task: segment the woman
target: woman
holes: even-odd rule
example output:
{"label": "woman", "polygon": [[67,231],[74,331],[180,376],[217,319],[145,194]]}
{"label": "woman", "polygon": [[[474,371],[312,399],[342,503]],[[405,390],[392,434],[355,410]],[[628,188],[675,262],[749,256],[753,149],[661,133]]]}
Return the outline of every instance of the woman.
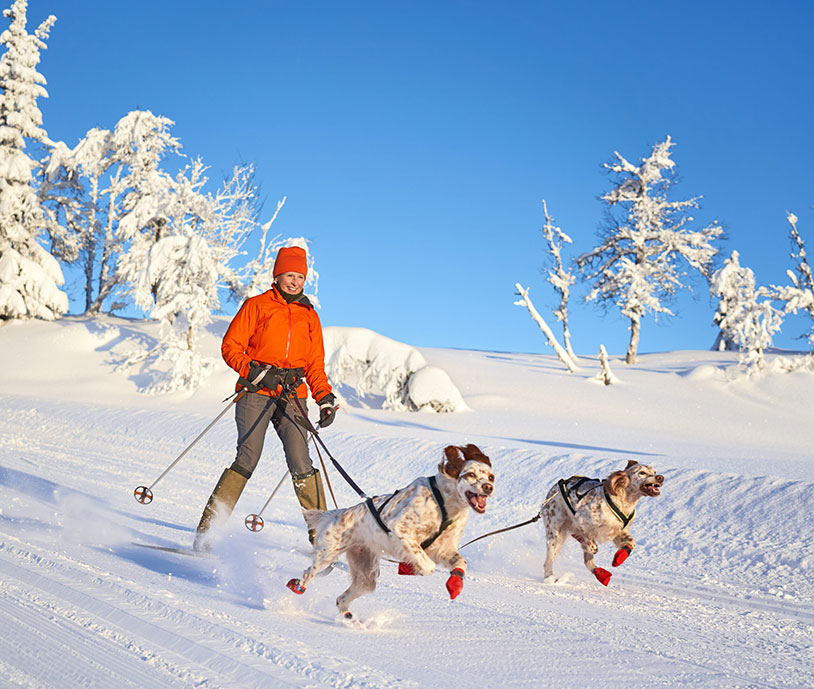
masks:
{"label": "woman", "polygon": [[318,470],[314,468],[308,452],[306,431],[295,420],[304,411],[307,415],[306,383],[320,410],[320,425],[324,428],[332,422],[335,414],[335,397],[324,370],[324,350],[321,324],[314,308],[302,291],[307,273],[306,251],[299,247],[284,247],[279,250],[273,269],[274,285],[265,293],[246,300],[230,324],[222,342],[222,355],[227,364],[239,374],[237,390],[245,388],[236,401],[235,415],[238,433],[237,454],[231,466],[225,469],[205,507],[196,534],[194,549],[206,551],[211,548],[211,529],[216,518],[221,521],[230,514],[259,461],[267,429],[270,421],[281,441],[297,497],[303,509],[325,509],[324,491]]}

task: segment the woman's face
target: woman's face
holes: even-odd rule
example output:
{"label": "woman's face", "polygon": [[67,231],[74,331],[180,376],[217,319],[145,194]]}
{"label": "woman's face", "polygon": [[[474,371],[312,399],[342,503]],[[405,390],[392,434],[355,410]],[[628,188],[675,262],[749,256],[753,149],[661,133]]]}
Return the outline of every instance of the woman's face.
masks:
{"label": "woman's face", "polygon": [[285,293],[293,295],[298,294],[302,291],[305,280],[305,275],[295,272],[287,272],[276,276],[275,280],[280,289]]}

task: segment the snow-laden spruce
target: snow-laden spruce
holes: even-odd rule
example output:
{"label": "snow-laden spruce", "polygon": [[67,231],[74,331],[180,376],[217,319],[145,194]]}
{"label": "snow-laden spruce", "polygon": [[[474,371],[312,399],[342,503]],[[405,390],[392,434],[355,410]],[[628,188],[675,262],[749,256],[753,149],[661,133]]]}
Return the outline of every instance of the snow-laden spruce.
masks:
{"label": "snow-laden spruce", "polygon": [[35,147],[52,144],[42,126],[42,116],[37,104],[38,98],[47,97],[44,78],[37,70],[41,51],[47,47],[45,42],[56,19],[49,15],[31,35],[27,30],[27,2],[18,0],[2,14],[11,20],[9,27],[0,34],[0,44],[4,49],[0,62],[0,318],[26,318],[33,317],[52,320],[67,312],[69,304],[67,295],[58,288],[65,283],[58,261],[42,246],[43,235],[48,234],[51,242],[61,242],[66,256],[72,253],[71,242],[64,231],[43,209],[32,179],[41,165],[27,153],[27,143]]}
{"label": "snow-laden spruce", "polygon": [[[685,212],[698,206],[698,197],[681,201],[668,201],[668,193],[675,180],[675,164],[671,157],[672,140],[668,135],[664,141],[655,145],[649,156],[638,165],[632,164],[617,152],[615,162],[604,164],[605,169],[616,176],[616,186],[602,197],[609,209],[609,223],[601,233],[603,240],[600,245],[580,256],[576,261],[593,285],[587,299],[607,305],[613,303],[630,322],[631,334],[625,363],[635,363],[642,319],[647,313],[673,315],[667,305],[670,298],[681,288],[686,288],[687,266],[707,277],[718,249],[711,243],[724,232],[715,221],[699,230],[692,230],[687,226],[694,219]],[[624,213],[617,217],[612,214],[618,205]]]}
{"label": "snow-laden spruce", "polygon": [[356,402],[369,406],[373,404],[384,409],[400,411],[456,412],[468,409],[459,391],[444,370],[429,365],[417,349],[363,328],[328,327],[324,329],[326,372],[334,385],[339,399],[353,394]]}

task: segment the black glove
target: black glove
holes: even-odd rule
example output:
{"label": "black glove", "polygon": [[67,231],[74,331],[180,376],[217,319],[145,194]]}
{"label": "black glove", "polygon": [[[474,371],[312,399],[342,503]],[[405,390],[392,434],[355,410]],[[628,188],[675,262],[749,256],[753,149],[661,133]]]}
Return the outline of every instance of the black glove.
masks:
{"label": "black glove", "polygon": [[320,412],[319,425],[322,429],[328,426],[334,421],[335,415],[336,398],[333,394],[329,393],[322,398],[319,403]]}
{"label": "black glove", "polygon": [[275,390],[282,380],[280,375],[275,368],[268,369],[260,380],[254,380],[267,368],[263,365],[255,362],[251,362],[249,370],[248,380],[259,388],[267,388],[271,390]]}

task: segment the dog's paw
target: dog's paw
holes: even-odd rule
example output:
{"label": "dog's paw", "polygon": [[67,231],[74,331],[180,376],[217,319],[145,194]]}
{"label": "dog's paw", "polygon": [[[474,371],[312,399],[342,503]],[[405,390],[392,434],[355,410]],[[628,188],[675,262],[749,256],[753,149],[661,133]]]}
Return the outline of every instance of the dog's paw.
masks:
{"label": "dog's paw", "polygon": [[631,552],[631,548],[628,546],[622,546],[615,554],[612,561],[612,566],[616,567],[622,564],[627,558]]}
{"label": "dog's paw", "polygon": [[301,595],[306,591],[305,587],[301,586],[299,579],[293,578],[287,582],[286,587],[296,594]]}
{"label": "dog's paw", "polygon": [[464,574],[463,570],[459,568],[456,568],[452,570],[451,574],[446,583],[446,587],[448,591],[451,600],[454,600],[460,593],[463,587]]}
{"label": "dog's paw", "polygon": [[433,561],[429,566],[424,567],[419,565],[414,567],[414,573],[423,576],[428,576],[434,573],[436,566]]}
{"label": "dog's paw", "polygon": [[574,577],[573,573],[569,572],[565,572],[559,576],[551,575],[544,577],[543,582],[546,585],[561,585],[566,584],[573,581]]}
{"label": "dog's paw", "polygon": [[416,575],[415,567],[411,563],[399,562],[397,571],[399,575],[410,575],[408,576]]}
{"label": "dog's paw", "polygon": [[594,570],[594,574],[598,581],[605,586],[609,584],[612,574],[603,568],[598,567]]}

